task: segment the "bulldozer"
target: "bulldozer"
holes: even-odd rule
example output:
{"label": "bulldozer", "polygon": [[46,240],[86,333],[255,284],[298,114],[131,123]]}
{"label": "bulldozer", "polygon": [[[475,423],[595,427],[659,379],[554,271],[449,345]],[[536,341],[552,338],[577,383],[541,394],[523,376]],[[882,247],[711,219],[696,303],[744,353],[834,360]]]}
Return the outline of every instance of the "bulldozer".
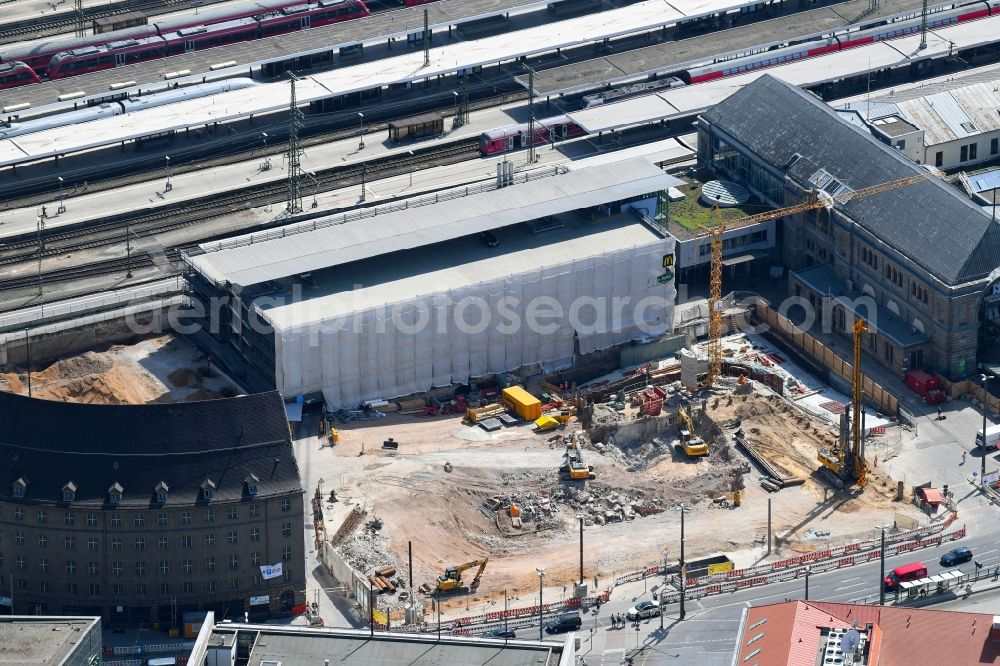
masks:
{"label": "bulldozer", "polygon": [[582,449],[574,442],[567,445],[565,456],[565,464],[560,467],[560,475],[563,479],[580,480],[591,480],[596,479],[596,475],[593,471],[593,466],[586,464],[584,460]]}
{"label": "bulldozer", "polygon": [[708,455],[708,445],[699,437],[693,435],[693,422],[685,409],[681,406],[678,410],[679,443],[676,446],[677,451],[691,458],[703,457]]}
{"label": "bulldozer", "polygon": [[[438,577],[437,582],[437,592],[466,591],[473,590],[478,587],[483,572],[488,562],[488,557],[463,564],[448,567],[443,574]],[[462,574],[469,569],[479,566],[475,576],[471,582],[467,587],[463,585],[462,578]]]}

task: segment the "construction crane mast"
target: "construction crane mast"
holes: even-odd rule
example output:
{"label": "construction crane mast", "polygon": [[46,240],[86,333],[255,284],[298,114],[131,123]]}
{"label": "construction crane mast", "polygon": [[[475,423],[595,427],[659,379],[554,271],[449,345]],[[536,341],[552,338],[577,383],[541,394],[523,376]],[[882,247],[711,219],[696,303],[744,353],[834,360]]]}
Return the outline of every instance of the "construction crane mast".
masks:
{"label": "construction crane mast", "polygon": [[721,343],[722,315],[722,283],[723,237],[726,231],[808,211],[840,204],[845,204],[851,200],[907,186],[933,178],[934,174],[926,173],[855,190],[848,189],[836,196],[832,196],[813,190],[809,199],[799,204],[753,215],[726,222],[716,208],[716,225],[702,233],[709,235],[711,240],[710,288],[709,297],[709,336],[707,344],[708,356],[708,374],[706,386],[711,389],[716,378],[721,375],[722,351]]}

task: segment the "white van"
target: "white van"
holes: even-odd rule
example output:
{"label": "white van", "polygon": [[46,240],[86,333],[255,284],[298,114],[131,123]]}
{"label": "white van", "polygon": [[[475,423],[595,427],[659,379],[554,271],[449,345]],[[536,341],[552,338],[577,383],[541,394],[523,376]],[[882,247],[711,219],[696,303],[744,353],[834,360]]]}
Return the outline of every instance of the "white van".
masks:
{"label": "white van", "polygon": [[[985,431],[986,437],[986,448],[997,448],[1000,443],[1000,425],[996,425],[992,426],[988,426]],[[976,439],[975,444],[977,448],[983,447],[983,434],[981,431],[976,434]]]}

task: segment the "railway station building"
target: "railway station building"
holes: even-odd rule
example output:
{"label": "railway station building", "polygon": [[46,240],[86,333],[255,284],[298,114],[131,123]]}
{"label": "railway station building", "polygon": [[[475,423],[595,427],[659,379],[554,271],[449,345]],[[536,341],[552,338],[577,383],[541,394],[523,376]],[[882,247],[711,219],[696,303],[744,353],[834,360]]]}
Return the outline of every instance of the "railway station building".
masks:
{"label": "railway station building", "polygon": [[[864,129],[843,120],[838,113],[811,94],[766,74],[699,117],[698,162],[743,183],[775,207],[788,207],[808,200],[814,193],[831,199],[828,207],[788,216],[780,221],[782,261],[791,271],[789,296],[801,299],[815,325],[849,336],[856,315],[869,321],[867,349],[874,358],[901,375],[911,369],[925,369],[955,380],[974,373],[980,360],[977,339],[984,295],[992,281],[991,272],[1000,265],[1000,226],[964,195]],[[832,200],[856,190],[915,176],[927,176],[926,180],[844,201]]]}
{"label": "railway station building", "polygon": [[193,338],[215,357],[225,360],[244,385],[276,388],[287,398],[298,395],[323,399],[332,407],[352,408],[364,400],[391,399],[504,373],[538,374],[569,368],[592,353],[658,337],[671,330],[676,291],[672,269],[674,241],[655,220],[657,205],[672,179],[647,159],[585,168],[548,167],[515,174],[504,172],[497,180],[207,244],[187,256],[192,283],[205,311],[204,331]]}
{"label": "railway station building", "polygon": [[[281,397],[273,392],[198,402],[138,405],[97,405],[40,400],[0,391],[0,460],[0,612],[12,610],[15,615],[86,615],[102,617],[111,627],[153,624],[165,629],[180,629],[184,612],[212,610],[221,616],[249,614],[260,619],[304,603],[305,588],[302,487]],[[281,564],[281,575],[263,577],[261,566]]]}

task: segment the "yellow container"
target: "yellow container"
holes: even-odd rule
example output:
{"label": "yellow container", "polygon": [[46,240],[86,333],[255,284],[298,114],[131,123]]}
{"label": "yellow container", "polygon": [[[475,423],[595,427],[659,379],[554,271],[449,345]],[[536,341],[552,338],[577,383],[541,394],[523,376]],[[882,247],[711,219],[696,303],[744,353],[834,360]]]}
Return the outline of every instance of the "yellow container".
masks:
{"label": "yellow container", "polygon": [[504,404],[524,420],[533,421],[537,419],[541,416],[541,401],[529,393],[522,386],[515,386],[503,389],[502,396]]}

